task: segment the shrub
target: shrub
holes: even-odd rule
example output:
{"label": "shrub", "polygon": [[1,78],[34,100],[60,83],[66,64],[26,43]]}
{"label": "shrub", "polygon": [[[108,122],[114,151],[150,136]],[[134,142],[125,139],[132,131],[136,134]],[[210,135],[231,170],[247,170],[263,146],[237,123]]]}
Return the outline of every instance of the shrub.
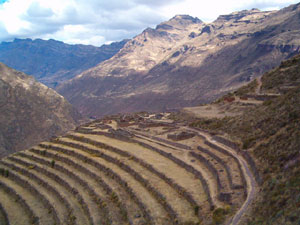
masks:
{"label": "shrub", "polygon": [[6,169],[4,172],[4,176],[7,177],[9,176],[9,170]]}
{"label": "shrub", "polygon": [[0,173],[3,177],[4,176],[4,172],[5,172],[4,168],[0,168]]}
{"label": "shrub", "polygon": [[33,169],[37,166],[33,165],[31,165],[27,167],[29,168],[27,169]]}
{"label": "shrub", "polygon": [[194,211],[195,215],[198,215],[199,210],[199,206],[197,205],[195,206],[194,207]]}
{"label": "shrub", "polygon": [[225,221],[225,217],[230,211],[230,207],[229,205],[229,209],[226,205],[225,209],[221,208],[216,208],[218,209],[214,210],[213,215],[213,220],[214,224],[220,224],[224,222]]}
{"label": "shrub", "polygon": [[52,160],[51,163],[51,164],[52,169],[55,165],[55,160]]}

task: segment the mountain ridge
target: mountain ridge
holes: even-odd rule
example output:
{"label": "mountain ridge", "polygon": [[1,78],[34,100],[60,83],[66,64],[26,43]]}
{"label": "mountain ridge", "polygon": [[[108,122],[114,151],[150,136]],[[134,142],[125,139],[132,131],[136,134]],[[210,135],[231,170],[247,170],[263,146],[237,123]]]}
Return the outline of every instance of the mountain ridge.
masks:
{"label": "mountain ridge", "polygon": [[28,38],[26,39],[16,39],[11,42],[2,42],[0,45],[0,61],[27,74],[33,75],[39,81],[54,89],[59,83],[60,83],[70,79],[87,69],[94,66],[103,61],[110,58],[120,50],[127,41],[125,40],[118,42],[114,42],[109,45],[103,45],[100,47],[79,44],[75,45],[70,45],[63,42],[51,39],[47,40],[37,39],[33,40]]}
{"label": "mountain ridge", "polygon": [[79,123],[81,116],[63,97],[53,90],[38,82],[32,77],[8,67],[4,64],[0,62],[0,106],[1,110],[0,121],[0,157],[17,151],[22,150],[49,138],[56,135],[60,135],[67,131],[75,128]]}
{"label": "mountain ridge", "polygon": [[176,28],[170,26],[178,17],[160,24],[154,29],[147,29],[130,41],[112,58],[82,73],[72,80],[58,87],[57,90],[69,100],[83,114],[96,117],[112,113],[142,111],[166,111],[187,106],[191,106],[211,101],[231,90],[239,87],[276,66],[283,60],[297,54],[300,50],[299,37],[299,5],[293,5],[282,10],[262,12],[256,9],[238,12],[220,17],[212,23],[206,24],[196,19],[194,23],[190,19],[188,25],[181,26],[176,22]]}

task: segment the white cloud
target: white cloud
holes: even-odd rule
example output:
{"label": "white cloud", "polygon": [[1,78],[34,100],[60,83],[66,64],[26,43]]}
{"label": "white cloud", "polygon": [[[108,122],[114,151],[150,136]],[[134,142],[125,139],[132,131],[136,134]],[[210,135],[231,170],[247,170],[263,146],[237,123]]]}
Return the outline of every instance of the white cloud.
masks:
{"label": "white cloud", "polygon": [[9,0],[0,6],[0,41],[9,40],[16,38],[32,38],[55,39],[70,43],[76,43],[100,45],[106,42],[116,41],[125,38],[131,38],[139,33],[144,29],[148,27],[153,27],[161,22],[178,14],[188,14],[199,18],[205,21],[211,21],[217,18],[218,15],[225,14],[244,9],[259,8],[263,10],[270,9],[278,9],[297,2],[298,0],[218,0],[211,0],[207,1],[201,0],[111,0],[47,0]]}
{"label": "white cloud", "polygon": [[232,12],[247,9],[258,8],[262,10],[278,9],[291,4],[297,3],[300,0],[225,0],[227,1],[221,0],[211,0],[207,1],[197,0],[186,0],[174,5],[163,8],[164,13],[169,17],[175,14],[188,14],[192,16],[195,16],[206,22],[210,22],[216,19],[219,15],[228,14]]}

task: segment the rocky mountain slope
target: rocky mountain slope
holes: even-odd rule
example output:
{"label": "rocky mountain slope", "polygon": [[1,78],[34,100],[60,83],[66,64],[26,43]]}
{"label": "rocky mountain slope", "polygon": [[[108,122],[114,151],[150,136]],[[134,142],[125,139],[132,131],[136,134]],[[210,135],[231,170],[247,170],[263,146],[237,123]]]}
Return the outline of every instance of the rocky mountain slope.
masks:
{"label": "rocky mountain slope", "polygon": [[[252,211],[242,224],[299,224],[300,220],[299,214],[300,198],[300,151],[299,131],[300,123],[300,55],[299,55],[281,63],[279,67],[265,74],[261,80],[261,84],[253,82],[246,87],[228,95],[224,98],[220,99],[218,104],[223,104],[228,97],[235,98],[234,102],[224,104],[229,105],[234,103],[239,97],[248,95],[258,98],[264,97],[262,104],[254,105],[252,109],[236,117],[228,117],[221,119],[204,118],[193,121],[191,126],[208,130],[215,134],[225,135],[233,140],[241,146],[244,150],[255,157],[263,181],[255,204],[252,207]],[[260,89],[259,93],[255,93],[256,86]]]}
{"label": "rocky mountain slope", "polygon": [[0,45],[0,61],[11,67],[30,75],[32,75],[39,81],[50,87],[54,87],[64,81],[72,78],[84,71],[111,57],[115,54],[123,47],[126,42],[126,40],[120,42],[116,42],[109,45],[105,45],[98,47],[83,45],[70,45],[59,41],[51,40],[46,41],[39,39],[34,40],[28,39],[16,39],[12,42],[2,42]]}
{"label": "rocky mountain slope", "polygon": [[221,16],[215,21],[208,24],[202,23],[199,19],[188,16],[177,16],[159,25],[154,29],[149,28],[126,44],[119,53],[110,59],[84,72],[68,82],[58,87],[58,91],[70,101],[81,112],[86,115],[98,116],[120,112],[128,112],[144,110],[149,111],[165,111],[186,106],[190,106],[210,101],[229,91],[237,88],[277,65],[283,60],[296,54],[300,48],[300,22],[299,18],[300,12],[300,5],[296,4],[278,11],[264,12],[254,9],[247,11],[236,12],[228,15]]}
{"label": "rocky mountain slope", "polygon": [[0,143],[0,156],[3,156],[13,152],[27,148],[43,140],[45,140],[55,135],[61,134],[69,130],[74,128],[80,118],[80,116],[64,98],[53,90],[38,82],[32,77],[12,69],[1,63],[0,64]]}

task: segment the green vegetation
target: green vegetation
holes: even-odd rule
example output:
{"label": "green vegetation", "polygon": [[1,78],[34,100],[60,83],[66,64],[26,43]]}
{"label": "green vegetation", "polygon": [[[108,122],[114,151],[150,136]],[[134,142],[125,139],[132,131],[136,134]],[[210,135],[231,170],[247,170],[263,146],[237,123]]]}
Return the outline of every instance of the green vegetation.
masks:
{"label": "green vegetation", "polygon": [[228,215],[230,211],[230,208],[226,207],[227,208],[222,209],[224,208],[218,208],[214,210],[213,215],[213,220],[214,224],[221,224],[225,221],[227,213]]}
{"label": "green vegetation", "polygon": [[242,96],[247,94],[254,93],[256,88],[258,87],[258,83],[256,79],[252,81],[247,85],[240,88],[236,91],[233,93],[238,96]]}
{"label": "green vegetation", "polygon": [[262,88],[264,91],[275,92],[279,92],[281,87],[285,85],[289,86],[290,85],[300,84],[299,70],[300,68],[300,56],[297,56],[293,58],[286,61],[282,62],[278,69],[277,69],[265,74],[262,78]]}
{"label": "green vegetation", "polygon": [[258,87],[258,83],[256,79],[255,79],[248,84],[240,88],[236,91],[228,93],[215,101],[214,103],[220,103],[225,101],[225,100],[230,102],[230,100],[234,101],[235,96],[238,96],[243,97],[243,96],[248,94],[252,94],[254,93],[256,88]]}
{"label": "green vegetation", "polygon": [[226,123],[230,121],[231,118],[229,117],[224,117],[226,118],[218,119],[219,118],[211,119],[203,118],[197,119],[197,120],[190,123],[190,126],[194,127],[198,127],[204,129],[210,130],[214,132],[214,133],[218,133],[218,130],[223,128]]}
{"label": "green vegetation", "polygon": [[55,160],[52,160],[51,163],[51,164],[52,169],[55,165]]}
{"label": "green vegetation", "polygon": [[194,206],[194,211],[195,215],[198,215],[199,209],[200,209],[199,206]]}
{"label": "green vegetation", "polygon": [[9,170],[8,169],[0,168],[0,175],[5,176],[3,177],[8,177],[9,175]]}
{"label": "green vegetation", "polygon": [[[252,218],[248,220],[248,224],[300,224],[300,137],[300,86],[298,82],[300,79],[300,55],[293,58],[282,63],[280,67],[266,74],[262,78],[262,88],[266,91],[276,93],[280,92],[282,86],[290,86],[290,88],[280,96],[271,100],[265,101],[263,105],[259,106],[253,110],[235,118],[228,118],[212,120],[210,119],[204,119],[196,120],[189,124],[192,126],[203,128],[215,133],[226,133],[244,149],[256,157],[264,181],[261,188],[259,199],[252,213]],[[217,223],[222,220],[222,214],[220,209],[214,213],[214,221]],[[236,93],[246,94],[248,87],[238,90]],[[249,86],[255,86],[250,83]]]}

